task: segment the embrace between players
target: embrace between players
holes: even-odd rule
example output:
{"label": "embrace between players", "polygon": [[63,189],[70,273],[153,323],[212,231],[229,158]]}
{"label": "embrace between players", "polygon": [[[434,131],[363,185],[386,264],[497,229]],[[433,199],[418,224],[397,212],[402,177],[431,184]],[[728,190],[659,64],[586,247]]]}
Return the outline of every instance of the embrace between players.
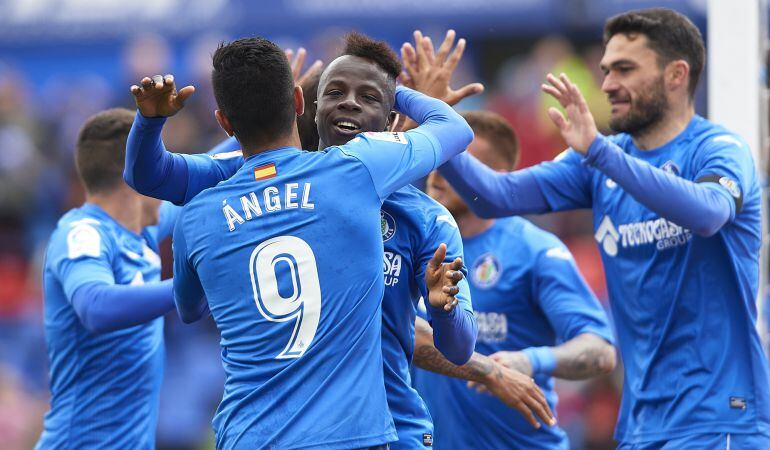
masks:
{"label": "embrace between players", "polygon": [[[147,77],[131,89],[139,111],[134,118],[125,110],[111,110],[91,118],[79,135],[76,163],[88,193],[87,204],[65,215],[52,237],[45,263],[46,329],[51,365],[52,404],[38,448],[153,448],[162,355],[160,316],[172,308],[170,283],[158,283],[157,241],[174,229],[173,302],[186,323],[210,314],[220,330],[226,392],[214,418],[217,448],[483,448],[561,449],[569,446],[552,413],[556,401],[552,377],[580,379],[614,370],[614,338],[603,310],[578,273],[569,252],[558,239],[519,218],[490,218],[590,207],[606,271],[617,337],[626,374],[616,437],[623,449],[766,448],[770,445],[767,365],[755,330],[759,240],[759,199],[757,178],[748,148],[739,137],[693,114],[693,93],[704,63],[703,39],[689,20],[667,9],[630,12],[610,19],[605,28],[604,89],[612,105],[613,137],[600,136],[579,89],[565,75],[548,77],[543,90],[558,100],[567,116],[553,108],[548,112],[571,149],[554,161],[513,172],[519,149],[514,132],[498,116],[483,112],[455,113],[449,105],[483,89],[475,83],[454,92],[448,83],[466,44],[450,31],[437,51],[421,33],[402,48],[406,87],[396,85],[403,66],[387,46],[358,34],[348,35],[344,52],[321,73],[300,77],[303,53],[292,68],[283,51],[265,38],[241,39],[218,47],[211,76],[218,107],[215,118],[231,138],[205,156],[168,153],[159,136],[166,118],[178,112],[195,88],[176,89],[171,75]],[[163,205],[157,226],[157,204],[129,189],[184,206]],[[427,175],[429,197],[408,184]],[[424,319],[417,317],[419,298],[425,299]],[[305,99],[299,81],[318,97]],[[469,390],[464,380],[493,395]],[[105,170],[91,178],[96,160]]]}

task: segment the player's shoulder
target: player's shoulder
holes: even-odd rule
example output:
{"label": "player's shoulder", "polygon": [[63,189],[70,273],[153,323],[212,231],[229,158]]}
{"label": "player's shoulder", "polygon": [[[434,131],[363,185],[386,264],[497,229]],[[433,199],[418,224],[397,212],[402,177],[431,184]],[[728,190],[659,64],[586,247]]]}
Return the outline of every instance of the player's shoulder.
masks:
{"label": "player's shoulder", "polygon": [[116,241],[116,232],[113,222],[89,211],[89,208],[83,207],[70,210],[62,216],[52,234],[48,246],[48,259],[65,258],[74,259],[84,256],[98,257],[104,248],[112,248]]}
{"label": "player's shoulder", "polygon": [[722,125],[714,123],[700,116],[695,116],[693,119],[692,137],[698,147],[715,149],[724,148],[731,148],[741,150],[750,153],[750,150],[746,141],[738,134],[728,129]]}
{"label": "player's shoulder", "polygon": [[508,231],[512,236],[516,236],[528,249],[531,254],[536,257],[541,256],[564,259],[572,259],[564,243],[554,234],[537,226],[524,218],[518,217],[511,217],[506,225]]}

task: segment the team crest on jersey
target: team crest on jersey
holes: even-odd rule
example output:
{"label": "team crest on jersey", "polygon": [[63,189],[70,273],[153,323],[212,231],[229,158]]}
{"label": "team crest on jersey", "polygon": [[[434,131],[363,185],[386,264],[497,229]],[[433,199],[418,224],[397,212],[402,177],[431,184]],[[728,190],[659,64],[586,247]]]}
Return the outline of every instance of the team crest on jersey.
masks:
{"label": "team crest on jersey", "polygon": [[671,160],[669,160],[660,167],[660,169],[664,171],[673,175],[678,176],[680,175],[680,168]]}
{"label": "team crest on jersey", "polygon": [[613,189],[618,186],[617,185],[615,181],[610,178],[607,178],[605,182],[606,187],[609,189]]}
{"label": "team crest on jersey", "polygon": [[390,214],[386,212],[381,210],[381,229],[382,237],[383,241],[387,241],[392,238],[396,231],[396,223],[394,219]]}
{"label": "team crest on jersey", "polygon": [[733,197],[737,199],[741,197],[741,192],[739,187],[737,183],[733,180],[729,178],[725,177],[721,177],[719,180],[719,184],[726,188],[730,193]]}
{"label": "team crest on jersey", "polygon": [[490,252],[479,257],[475,262],[472,269],[472,275],[474,283],[481,288],[488,288],[494,286],[499,279],[502,271],[502,267],[498,259]]}

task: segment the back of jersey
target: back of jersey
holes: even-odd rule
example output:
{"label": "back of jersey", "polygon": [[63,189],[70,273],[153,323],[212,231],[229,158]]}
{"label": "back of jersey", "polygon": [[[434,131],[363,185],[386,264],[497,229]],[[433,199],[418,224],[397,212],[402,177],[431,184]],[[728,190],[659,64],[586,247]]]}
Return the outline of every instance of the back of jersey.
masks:
{"label": "back of jersey", "polygon": [[175,253],[184,253],[188,271],[177,262],[178,277],[198,276],[220,332],[226,380],[224,397],[214,420],[217,448],[361,448],[396,440],[384,390],[381,348],[381,300],[383,292],[380,208],[382,195],[363,162],[336,147],[326,152],[304,152],[291,148],[281,148],[249,157],[241,169],[230,179],[202,193],[183,209],[175,235]]}

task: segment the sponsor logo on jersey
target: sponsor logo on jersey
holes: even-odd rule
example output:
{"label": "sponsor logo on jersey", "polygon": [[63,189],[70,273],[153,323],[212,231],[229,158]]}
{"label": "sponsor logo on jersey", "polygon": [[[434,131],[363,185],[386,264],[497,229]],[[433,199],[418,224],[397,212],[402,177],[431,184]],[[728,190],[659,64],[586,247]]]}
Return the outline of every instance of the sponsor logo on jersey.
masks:
{"label": "sponsor logo on jersey", "polygon": [[739,199],[741,196],[741,192],[739,187],[737,183],[733,180],[729,178],[725,177],[721,177],[719,180],[719,184],[726,188],[728,191],[734,198]]}
{"label": "sponsor logo on jersey", "polygon": [[616,227],[608,216],[604,216],[594,235],[596,241],[600,244],[607,255],[613,257],[617,255],[619,248],[626,248],[644,245],[654,245],[659,252],[670,248],[687,244],[692,238],[691,231],[663,218],[654,219],[645,221],[622,224]]}
{"label": "sponsor logo on jersey", "polygon": [[492,253],[487,253],[476,259],[471,271],[472,278],[475,285],[480,288],[488,288],[494,286],[499,279],[502,271],[502,267],[498,259]]}
{"label": "sponsor logo on jersey", "polygon": [[507,317],[505,313],[491,312],[476,312],[475,315],[477,320],[478,332],[477,340],[484,342],[504,342],[507,338]]}
{"label": "sponsor logo on jersey", "polygon": [[613,189],[618,186],[617,185],[615,181],[610,178],[607,178],[605,182],[606,187],[609,189]]}
{"label": "sponsor logo on jersey", "polygon": [[383,241],[387,241],[393,237],[396,231],[396,223],[394,219],[390,214],[386,212],[381,210],[381,229],[382,237]]}
{"label": "sponsor logo on jersey", "polygon": [[675,163],[671,160],[669,160],[659,168],[665,172],[678,176],[680,175],[680,169],[676,163]]}
{"label": "sponsor logo on jersey", "polygon": [[394,286],[398,284],[402,266],[402,256],[398,254],[389,251],[385,251],[384,254],[383,265],[385,286]]}

